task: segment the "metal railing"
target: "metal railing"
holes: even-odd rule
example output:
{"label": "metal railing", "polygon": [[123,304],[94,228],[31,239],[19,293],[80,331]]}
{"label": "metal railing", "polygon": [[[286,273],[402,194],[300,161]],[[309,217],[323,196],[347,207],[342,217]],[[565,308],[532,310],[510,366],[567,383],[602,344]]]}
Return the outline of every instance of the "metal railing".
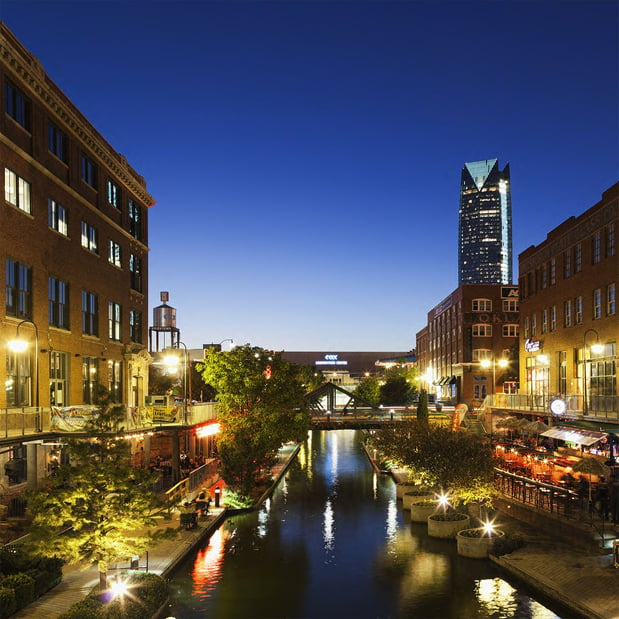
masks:
{"label": "metal railing", "polygon": [[599,419],[614,421],[619,420],[619,397],[615,395],[592,395],[588,397],[587,416],[584,415],[583,396],[578,394],[570,395],[548,394],[495,394],[487,396],[484,405],[494,409],[503,409],[512,411],[533,412],[543,414],[548,414],[550,409],[550,403],[558,397],[566,402],[566,416]]}
{"label": "metal railing", "polygon": [[[8,407],[0,410],[0,438],[8,438],[38,434],[44,432],[64,432],[52,424],[53,411],[51,407]],[[175,425],[195,425],[216,420],[218,415],[218,405],[215,401],[187,406],[186,418],[175,421]],[[136,409],[132,407],[126,407],[126,427],[132,431],[147,430],[155,425],[159,426],[165,424],[153,421],[143,414],[136,414]]]}

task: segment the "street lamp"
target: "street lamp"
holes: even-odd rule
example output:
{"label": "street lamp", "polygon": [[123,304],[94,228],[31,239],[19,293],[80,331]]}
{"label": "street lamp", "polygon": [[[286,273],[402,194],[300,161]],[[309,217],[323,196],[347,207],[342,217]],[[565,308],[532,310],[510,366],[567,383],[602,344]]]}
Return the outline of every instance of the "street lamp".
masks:
{"label": "street lamp", "polygon": [[[182,390],[183,404],[183,416],[186,424],[187,418],[187,363],[188,351],[187,346],[180,340],[176,343],[184,347],[183,364]],[[166,350],[167,354],[163,359],[164,366],[165,364],[172,373],[176,372],[179,361],[179,355],[175,354],[176,348],[171,348],[173,352],[169,352],[170,348]]]}
{"label": "street lamp", "polygon": [[603,350],[603,346],[600,342],[598,332],[592,328],[588,328],[583,335],[583,416],[586,416],[588,412],[587,385],[587,364],[586,343],[587,335],[590,333],[594,333],[596,337],[596,343],[590,346],[591,353],[600,354]]}
{"label": "street lamp", "polygon": [[26,340],[20,339],[19,335],[20,327],[25,323],[30,323],[34,327],[35,333],[35,353],[34,357],[35,369],[35,405],[38,413],[39,405],[39,373],[38,354],[39,350],[38,327],[32,320],[24,319],[17,326],[15,339],[8,342],[8,346],[14,353],[23,353],[28,348],[28,344]]}
{"label": "street lamp", "polygon": [[496,367],[497,363],[501,368],[506,368],[509,363],[507,359],[502,358],[497,361],[494,357],[493,353],[491,359],[485,358],[480,361],[480,366],[486,369],[492,367],[493,372],[492,389],[492,395],[495,396],[496,386]]}

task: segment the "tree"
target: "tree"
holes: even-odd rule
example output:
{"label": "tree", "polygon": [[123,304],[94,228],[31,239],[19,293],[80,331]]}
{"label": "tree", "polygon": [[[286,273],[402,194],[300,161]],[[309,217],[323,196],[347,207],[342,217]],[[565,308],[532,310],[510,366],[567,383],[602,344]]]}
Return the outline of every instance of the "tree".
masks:
{"label": "tree", "polygon": [[314,367],[307,365],[296,365],[297,376],[306,393],[310,393],[319,387],[324,383],[324,376],[321,371],[317,371]]}
{"label": "tree", "polygon": [[368,376],[363,379],[356,388],[354,393],[367,402],[371,404],[378,405],[380,401],[380,382],[378,378],[374,376]]}
{"label": "tree", "polygon": [[[142,552],[157,540],[173,534],[173,529],[159,530],[155,529],[164,506],[153,489],[158,476],[147,469],[137,469],[131,466],[129,444],[118,434],[124,415],[124,407],[110,405],[107,396],[99,400],[100,409],[85,429],[88,438],[67,439],[66,450],[69,456],[69,462],[58,467],[55,476],[47,479],[46,486],[31,493],[28,499],[28,511],[32,521],[30,541],[47,556],[57,556],[71,564],[85,560],[98,565],[101,591],[107,589],[107,567],[109,563],[127,559]],[[57,535],[62,528],[63,534]]]}
{"label": "tree", "polygon": [[303,402],[305,390],[299,378],[298,367],[282,359],[282,354],[247,345],[237,347],[227,353],[208,350],[204,363],[197,366],[205,382],[216,389],[219,408],[218,419],[221,428],[218,437],[218,449],[221,461],[221,475],[228,484],[239,489],[244,494],[249,495],[256,484],[262,470],[269,467],[282,443],[303,440],[311,425],[311,417]]}
{"label": "tree", "polygon": [[428,422],[429,417],[427,391],[422,389],[419,395],[419,400],[417,405],[416,414],[417,420],[420,422]]}
{"label": "tree", "polygon": [[410,401],[412,393],[411,386],[405,377],[401,376],[394,376],[388,378],[380,387],[380,403],[387,406],[406,406]]}
{"label": "tree", "polygon": [[198,370],[199,362],[190,362],[188,393],[187,397],[191,396],[192,399],[202,402],[209,402],[214,401],[216,395],[216,391],[211,385],[205,384],[201,372]]}
{"label": "tree", "polygon": [[159,365],[151,364],[149,367],[149,395],[162,395],[169,391],[172,391],[179,383],[179,378],[177,374],[170,374]]}
{"label": "tree", "polygon": [[397,465],[411,470],[416,478],[422,480],[424,484],[448,491],[453,502],[465,504],[474,501],[490,503],[496,492],[493,481],[495,461],[491,444],[482,437],[463,431],[454,432],[448,427],[435,424],[415,421],[397,423],[397,427],[385,428],[378,431],[372,439],[372,444]]}

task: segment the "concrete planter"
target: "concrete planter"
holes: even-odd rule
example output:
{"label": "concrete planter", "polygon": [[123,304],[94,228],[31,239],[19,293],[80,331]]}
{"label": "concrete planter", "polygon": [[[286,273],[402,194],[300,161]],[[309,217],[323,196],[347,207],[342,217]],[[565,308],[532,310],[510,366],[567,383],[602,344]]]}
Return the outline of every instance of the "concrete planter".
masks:
{"label": "concrete planter", "polygon": [[428,535],[431,537],[447,539],[453,539],[458,532],[469,527],[470,525],[470,517],[466,514],[451,514],[452,517],[460,517],[457,519],[444,520],[442,519],[443,514],[437,513],[429,516],[427,520],[428,526]]}
{"label": "concrete planter", "polygon": [[411,491],[417,490],[421,487],[413,483],[404,482],[396,484],[396,499],[402,500],[405,493]]}
{"label": "concrete planter", "polygon": [[439,509],[439,505],[437,501],[432,501],[431,503],[426,499],[422,499],[423,502],[419,503],[412,503],[410,507],[410,516],[411,522],[428,523],[428,517],[435,513]]}
{"label": "concrete planter", "polygon": [[402,501],[403,501],[403,509],[411,509],[411,504],[421,501],[435,499],[434,493],[432,493],[427,490],[421,490],[417,489],[417,490],[408,491],[404,493]]}
{"label": "concrete planter", "polygon": [[463,529],[457,533],[456,537],[457,543],[457,551],[460,556],[483,559],[487,558],[491,552],[497,539],[504,536],[504,531],[494,531],[491,536],[486,535],[470,537],[470,533],[479,533],[484,529]]}

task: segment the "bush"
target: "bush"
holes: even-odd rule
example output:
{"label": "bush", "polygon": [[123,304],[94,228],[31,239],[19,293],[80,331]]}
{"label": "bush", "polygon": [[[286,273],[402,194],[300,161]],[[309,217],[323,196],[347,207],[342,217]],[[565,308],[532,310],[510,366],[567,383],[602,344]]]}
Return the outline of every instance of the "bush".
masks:
{"label": "bush", "polygon": [[8,617],[17,611],[17,604],[15,598],[15,593],[13,589],[7,588],[0,585],[0,619],[4,619]]}
{"label": "bush", "polygon": [[165,602],[168,596],[168,586],[165,580],[155,573],[132,572],[125,578],[131,590],[129,595],[119,599],[114,599],[108,602],[108,594],[101,594],[95,593],[74,605],[67,611],[58,617],[58,619],[150,619]]}
{"label": "bush", "polygon": [[167,582],[157,574],[141,572],[134,572],[130,578],[130,582],[136,586],[135,595],[146,604],[155,610],[162,606],[167,599],[169,594]]}
{"label": "bush", "polygon": [[497,538],[496,542],[495,542],[492,554],[499,556],[513,552],[518,549],[524,547],[525,543],[525,539],[522,535],[515,533],[517,534],[506,535],[501,538]]}
{"label": "bush", "polygon": [[102,619],[103,616],[101,612],[102,607],[100,602],[96,597],[90,596],[77,603],[60,615],[59,615],[57,619]]}
{"label": "bush", "polygon": [[19,610],[30,604],[35,598],[35,583],[34,579],[24,573],[8,575],[1,582],[2,587],[13,589],[15,594],[15,601]]}

